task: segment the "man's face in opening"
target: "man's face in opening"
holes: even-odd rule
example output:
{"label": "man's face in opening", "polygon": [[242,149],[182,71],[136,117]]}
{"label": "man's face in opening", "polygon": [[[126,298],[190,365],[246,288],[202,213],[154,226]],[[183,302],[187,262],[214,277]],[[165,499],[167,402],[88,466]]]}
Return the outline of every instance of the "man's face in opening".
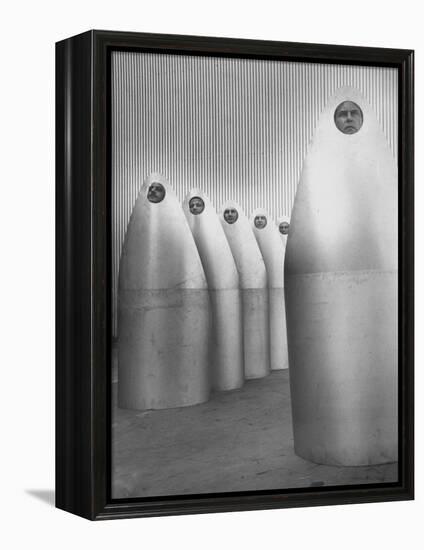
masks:
{"label": "man's face in opening", "polygon": [[166,194],[166,191],[163,185],[157,182],[153,182],[149,187],[148,190],[147,197],[149,201],[153,203],[157,203],[161,202],[164,198]]}
{"label": "man's face in opening", "polygon": [[263,215],[256,215],[254,219],[254,224],[256,228],[261,229],[265,228],[267,224],[267,220],[265,216]]}
{"label": "man's face in opening", "polygon": [[192,197],[189,202],[189,206],[190,212],[194,215],[198,215],[202,213],[205,207],[204,202],[202,198],[195,196],[197,197]]}
{"label": "man's face in opening", "polygon": [[238,217],[238,213],[236,209],[234,208],[227,208],[224,212],[223,216],[225,220],[228,224],[233,224],[237,221]]}
{"label": "man's face in opening", "polygon": [[335,126],[344,134],[354,134],[359,131],[363,123],[363,114],[361,108],[356,103],[349,101],[343,101],[336,109],[334,115]]}
{"label": "man's face in opening", "polygon": [[286,235],[288,234],[289,230],[289,223],[287,222],[281,222],[279,225],[279,230],[281,234]]}

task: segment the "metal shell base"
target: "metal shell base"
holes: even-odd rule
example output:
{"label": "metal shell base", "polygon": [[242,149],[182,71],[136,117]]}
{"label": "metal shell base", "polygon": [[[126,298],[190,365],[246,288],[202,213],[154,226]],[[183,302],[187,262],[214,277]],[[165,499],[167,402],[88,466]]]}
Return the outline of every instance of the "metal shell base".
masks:
{"label": "metal shell base", "polygon": [[295,450],[298,455],[317,463],[350,466],[370,465],[396,461],[398,440],[397,425],[397,274],[393,272],[363,271],[286,276],[287,321],[291,370],[290,374]]}

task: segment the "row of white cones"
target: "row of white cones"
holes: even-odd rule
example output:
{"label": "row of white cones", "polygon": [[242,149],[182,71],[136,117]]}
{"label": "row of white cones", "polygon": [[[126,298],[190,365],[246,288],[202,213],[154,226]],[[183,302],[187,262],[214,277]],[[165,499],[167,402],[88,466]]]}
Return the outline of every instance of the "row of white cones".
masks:
{"label": "row of white cones", "polygon": [[[187,219],[170,187],[155,176],[147,180],[142,188],[129,224],[121,261],[119,297],[119,401],[122,407],[141,409],[174,407],[196,404],[208,399],[211,383],[218,389],[230,389],[241,379],[266,375],[273,357],[287,356],[287,344],[277,349],[283,338],[273,338],[269,305],[286,303],[293,429],[296,454],[318,463],[355,466],[396,461],[398,439],[397,398],[398,364],[397,293],[398,233],[397,167],[373,109],[357,89],[343,87],[328,103],[322,114],[306,158],[293,207],[283,275],[283,248],[277,227],[270,223],[261,228],[249,222],[235,203],[224,205],[220,221],[210,205],[201,215],[187,212],[189,196],[183,204]],[[214,330],[210,332],[209,308],[215,317]],[[284,307],[275,314],[285,320]],[[210,343],[215,354],[209,363]],[[158,192],[148,191],[157,182]]]}
{"label": "row of white cones", "polygon": [[[219,217],[206,194],[199,189],[191,190],[181,207],[173,190],[163,176],[153,173],[146,180],[140,192],[129,223],[121,257],[119,295],[119,405],[126,408],[147,409],[178,407],[202,402],[208,399],[210,390],[233,390],[241,387],[245,379],[265,377],[270,371],[288,368],[285,310],[284,305],[284,258],[286,237],[263,209],[256,210],[249,221],[237,203],[230,201],[225,204]],[[283,216],[279,221],[287,231],[288,219]]]}

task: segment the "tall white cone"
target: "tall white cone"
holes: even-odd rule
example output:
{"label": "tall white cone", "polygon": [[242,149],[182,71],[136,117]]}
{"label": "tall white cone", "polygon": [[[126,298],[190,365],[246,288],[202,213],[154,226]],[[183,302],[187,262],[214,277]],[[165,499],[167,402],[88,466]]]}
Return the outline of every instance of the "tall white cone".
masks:
{"label": "tall white cone", "polygon": [[135,204],[126,233],[120,265],[119,290],[118,344],[119,406],[124,408],[141,409],[156,409],[185,406],[203,402],[208,399],[210,389],[208,351],[210,331],[208,290],[202,264],[188,224],[175,194],[162,176],[154,174],[146,179]]}
{"label": "tall white cone", "polygon": [[269,308],[270,354],[270,364],[272,370],[288,369],[287,335],[284,292],[284,264],[285,246],[282,241],[282,236],[274,222],[269,216],[266,210],[262,209],[256,209],[251,216],[251,221],[252,229],[257,241],[266,266],[268,282]]}
{"label": "tall white cone", "polygon": [[206,195],[198,189],[193,189],[187,195],[183,203],[183,208],[199,252],[207,279],[213,316],[213,329],[212,354],[213,359],[212,376],[213,388],[217,390],[230,390],[242,387],[244,380],[243,351],[242,308],[241,292],[239,288],[239,277],[234,259],[229,245],[218,217],[214,208]]}
{"label": "tall white cone", "polygon": [[305,161],[292,213],[285,260],[285,284],[295,451],[299,455],[318,463],[344,465],[367,465],[395,461],[397,457],[397,376],[397,169],[386,139],[370,106],[361,94],[353,88],[343,88],[331,99],[321,116],[308,154]]}
{"label": "tall white cone", "polygon": [[[221,223],[227,238],[236,263],[240,278],[240,286],[242,290],[243,304],[244,361],[245,378],[258,378],[268,375],[270,370],[269,340],[268,294],[266,268],[256,240],[250,225],[249,221],[237,203],[230,201],[223,206],[220,215]],[[227,212],[231,213],[228,217]]]}

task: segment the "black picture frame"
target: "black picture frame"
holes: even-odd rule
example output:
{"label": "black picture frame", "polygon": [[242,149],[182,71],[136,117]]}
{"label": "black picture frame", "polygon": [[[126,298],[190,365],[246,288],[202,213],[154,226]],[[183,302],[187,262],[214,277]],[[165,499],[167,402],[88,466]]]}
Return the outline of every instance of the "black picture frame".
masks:
{"label": "black picture frame", "polygon": [[[197,513],[220,512],[414,499],[414,381],[413,377],[414,293],[414,188],[414,52],[408,50],[277,42],[220,38],[100,31],[93,30],[56,43],[56,507],[92,520]],[[399,92],[399,333],[399,481],[395,483],[215,494],[150,498],[113,501],[110,497],[110,361],[110,188],[109,173],[111,153],[108,124],[110,105],[110,55],[115,49],[210,56],[224,56],[341,64],[393,67],[398,70]]]}

